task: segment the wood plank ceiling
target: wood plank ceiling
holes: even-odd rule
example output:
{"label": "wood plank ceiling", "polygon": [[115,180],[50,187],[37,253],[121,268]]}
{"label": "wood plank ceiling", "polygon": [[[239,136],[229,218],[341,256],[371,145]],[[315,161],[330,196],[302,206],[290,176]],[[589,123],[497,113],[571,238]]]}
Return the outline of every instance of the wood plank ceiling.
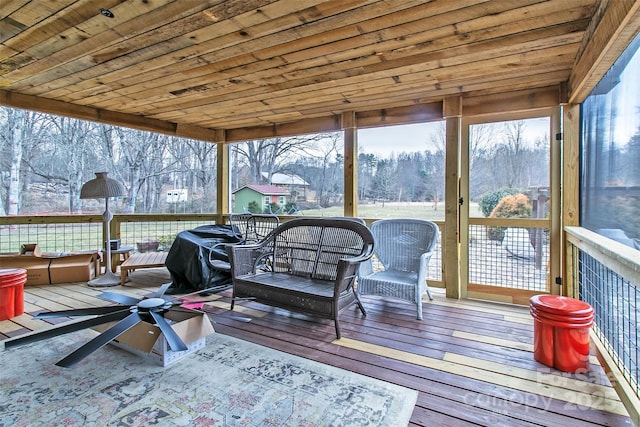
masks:
{"label": "wood plank ceiling", "polygon": [[211,0],[66,0],[50,1],[2,0],[0,12],[0,104],[56,110],[69,115],[134,125],[142,119],[165,132],[180,126],[207,131],[270,126],[312,118],[335,117],[346,111],[362,112],[436,102],[454,94],[468,97],[526,89],[554,87],[569,81],[571,70],[585,43],[585,36],[601,0],[444,0],[422,1],[390,0]]}

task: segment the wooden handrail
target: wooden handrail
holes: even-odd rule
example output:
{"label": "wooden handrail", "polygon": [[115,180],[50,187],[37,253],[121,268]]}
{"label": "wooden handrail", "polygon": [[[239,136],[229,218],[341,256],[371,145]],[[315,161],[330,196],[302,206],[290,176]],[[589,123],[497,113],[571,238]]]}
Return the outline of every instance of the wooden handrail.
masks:
{"label": "wooden handrail", "polygon": [[565,227],[566,238],[567,242],[586,252],[600,263],[621,276],[637,287],[640,282],[640,257],[637,250],[621,243],[615,241],[585,228],[579,227]]}

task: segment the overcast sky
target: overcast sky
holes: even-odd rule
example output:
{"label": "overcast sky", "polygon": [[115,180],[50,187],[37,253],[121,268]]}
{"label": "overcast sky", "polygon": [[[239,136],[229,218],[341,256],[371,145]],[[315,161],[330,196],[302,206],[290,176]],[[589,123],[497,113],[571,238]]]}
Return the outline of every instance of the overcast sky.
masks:
{"label": "overcast sky", "polygon": [[[418,124],[372,128],[358,130],[358,142],[359,152],[374,154],[383,156],[387,156],[392,153],[424,151],[432,148],[430,135],[437,134],[439,126],[442,126],[441,122],[431,122]],[[537,138],[543,137],[549,135],[549,118],[525,119],[525,129],[526,139],[533,141]],[[495,125],[502,126],[500,123]]]}
{"label": "overcast sky", "polygon": [[358,130],[358,142],[359,152],[364,152],[379,155],[387,155],[393,152],[397,153],[406,152],[426,151],[429,147],[428,143],[430,133],[442,124],[438,123],[426,123],[407,125],[362,129]]}

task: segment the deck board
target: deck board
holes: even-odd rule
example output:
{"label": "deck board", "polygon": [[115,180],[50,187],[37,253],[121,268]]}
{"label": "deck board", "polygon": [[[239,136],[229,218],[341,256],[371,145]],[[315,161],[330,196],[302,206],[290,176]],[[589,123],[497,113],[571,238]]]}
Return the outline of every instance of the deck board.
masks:
{"label": "deck board", "polygon": [[[237,301],[235,311],[229,311],[230,290],[209,297],[189,296],[190,300],[206,301],[203,308],[210,316],[217,332],[417,390],[420,394],[411,419],[411,426],[445,425],[450,426],[490,425],[497,426],[566,425],[589,427],[601,425],[633,426],[601,366],[594,362],[588,375],[565,374],[537,363],[532,354],[533,327],[528,308],[473,300],[453,301],[437,291],[434,302],[424,302],[424,321],[417,321],[409,304],[381,300],[376,297],[362,297],[368,314],[365,318],[356,310],[346,309],[340,316],[343,339],[336,341],[333,322],[263,305],[252,301]],[[71,308],[110,303],[97,297],[105,290],[143,297],[171,279],[165,268],[152,268],[135,274],[126,285],[105,289],[91,288],[83,284],[57,285],[25,288],[25,309],[33,310]],[[10,320],[0,321],[0,339],[51,325],[55,320],[33,320],[28,313]],[[251,322],[240,321],[238,317],[249,317]]]}

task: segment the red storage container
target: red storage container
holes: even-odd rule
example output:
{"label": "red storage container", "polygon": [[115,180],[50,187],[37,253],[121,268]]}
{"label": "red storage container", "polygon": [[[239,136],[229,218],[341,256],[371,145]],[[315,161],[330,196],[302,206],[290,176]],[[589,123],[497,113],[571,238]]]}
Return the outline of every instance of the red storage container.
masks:
{"label": "red storage container", "polygon": [[7,320],[11,318],[22,314],[24,310],[24,286],[27,280],[27,271],[24,269],[0,269],[0,320]]}
{"label": "red storage container", "polygon": [[14,287],[0,284],[0,320],[6,320],[14,317],[15,309],[15,294]]}
{"label": "red storage container", "polygon": [[546,365],[567,372],[575,372],[582,369],[589,369],[589,359],[590,345],[589,330],[593,323],[593,309],[588,303],[572,298],[553,295],[538,295],[530,298],[530,311],[534,321],[534,359]]}

